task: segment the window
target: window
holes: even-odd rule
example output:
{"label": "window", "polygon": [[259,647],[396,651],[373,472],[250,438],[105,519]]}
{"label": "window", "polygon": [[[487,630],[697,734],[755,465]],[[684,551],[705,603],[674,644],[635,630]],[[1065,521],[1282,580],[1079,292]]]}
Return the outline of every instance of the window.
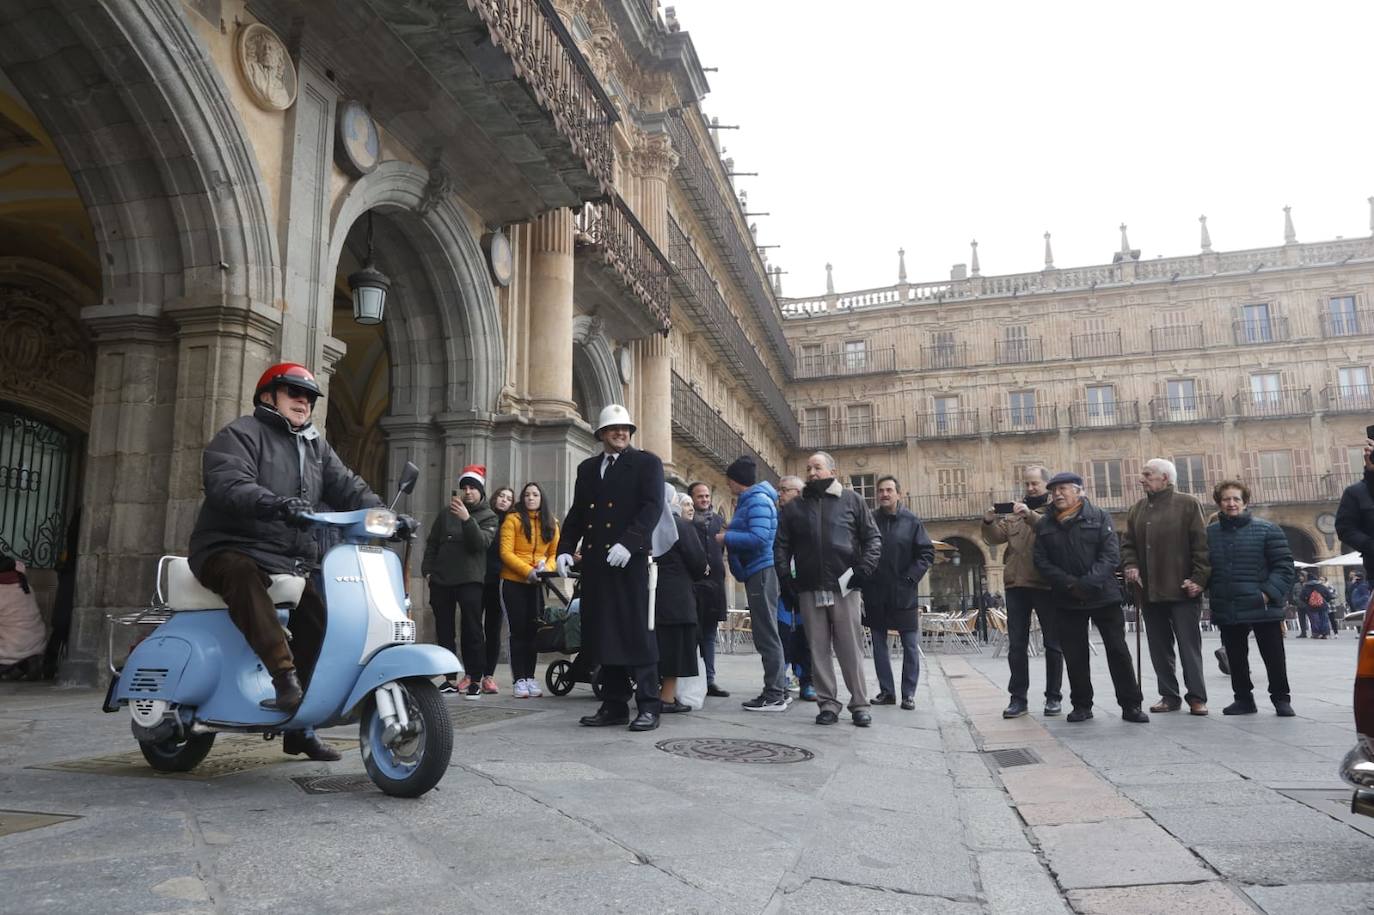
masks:
{"label": "window", "polygon": [[847,410],[847,444],[863,444],[870,443],[873,439],[873,423],[872,406],[868,404],[851,404]]}
{"label": "window", "polygon": [[1111,385],[1100,385],[1098,386],[1088,386],[1086,390],[1087,402],[1087,417],[1089,425],[1110,425],[1115,423],[1116,415],[1115,388]]}
{"label": "window", "polygon": [[1027,325],[1016,325],[1004,327],[1004,350],[1002,362],[1030,362],[1030,349]]}
{"label": "window", "polygon": [[867,363],[866,340],[855,340],[844,342],[845,366],[846,370],[852,372],[865,371]]}
{"label": "window", "polygon": [[965,468],[959,467],[955,468],[937,468],[937,486],[939,495],[946,498],[965,495],[967,491],[966,474]]}
{"label": "window", "polygon": [[1270,481],[1291,478],[1293,474],[1293,459],[1292,452],[1287,450],[1258,452],[1260,475],[1263,480]]}
{"label": "window", "polygon": [[827,407],[807,407],[802,412],[802,434],[804,445],[808,447],[823,447],[829,444],[827,430],[829,419],[829,411]]}
{"label": "window", "polygon": [[1205,458],[1201,455],[1182,455],[1174,457],[1173,461],[1176,467],[1177,475],[1176,489],[1181,492],[1203,495],[1209,492],[1205,475]]}
{"label": "window", "polygon": [[824,344],[802,344],[801,349],[801,366],[803,375],[814,375],[822,372],[824,363]]}
{"label": "window", "polygon": [[1273,332],[1268,303],[1241,306],[1241,341],[1249,343],[1271,342],[1273,338]]}
{"label": "window", "polygon": [[1199,409],[1196,383],[1194,379],[1181,379],[1166,381],[1166,401],[1168,413],[1171,417],[1185,417],[1197,415]]}
{"label": "window", "polygon": [[871,509],[876,508],[876,474],[858,474],[850,476],[850,484],[853,490],[862,498]]}
{"label": "window", "polygon": [[1368,368],[1361,366],[1356,367],[1346,367],[1338,369],[1338,390],[1340,399],[1345,400],[1362,399],[1368,397],[1370,392]]}
{"label": "window", "polygon": [[957,425],[959,408],[959,396],[938,396],[933,399],[935,427],[938,433],[947,433]]}
{"label": "window", "polygon": [[1337,336],[1351,335],[1359,333],[1356,310],[1355,296],[1341,296],[1329,298],[1328,311],[1331,336]]}
{"label": "window", "polygon": [[1091,490],[1093,498],[1098,499],[1120,498],[1123,494],[1122,475],[1122,462],[1118,460],[1099,460],[1091,462],[1091,475],[1092,479]]}
{"label": "window", "polygon": [[1032,429],[1037,427],[1036,402],[1036,393],[1032,391],[1009,392],[1009,402],[1010,424],[1012,429]]}
{"label": "window", "polygon": [[1346,448],[1346,453],[1349,475],[1349,477],[1358,480],[1362,477],[1364,470],[1363,448],[1358,446]]}
{"label": "window", "polygon": [[1281,378],[1279,373],[1259,373],[1250,375],[1250,385],[1253,405],[1261,409],[1278,407],[1280,400]]}
{"label": "window", "polygon": [[933,334],[932,357],[932,368],[946,368],[957,367],[956,346],[953,331],[941,331]]}

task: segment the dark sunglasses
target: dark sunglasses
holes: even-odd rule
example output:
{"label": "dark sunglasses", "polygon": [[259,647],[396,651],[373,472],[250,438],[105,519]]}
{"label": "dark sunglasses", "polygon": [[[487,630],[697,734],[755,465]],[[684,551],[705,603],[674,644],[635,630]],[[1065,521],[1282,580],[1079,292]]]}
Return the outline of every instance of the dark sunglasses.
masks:
{"label": "dark sunglasses", "polygon": [[290,398],[306,398],[313,403],[318,395],[312,390],[292,384],[288,384],[283,386],[285,391]]}

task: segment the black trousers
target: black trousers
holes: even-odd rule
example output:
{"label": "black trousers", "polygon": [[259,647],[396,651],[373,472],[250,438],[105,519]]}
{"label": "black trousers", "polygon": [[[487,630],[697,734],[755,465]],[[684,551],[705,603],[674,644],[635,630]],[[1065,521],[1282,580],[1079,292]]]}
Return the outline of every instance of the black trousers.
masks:
{"label": "black trousers", "polygon": [[1136,681],[1130,651],[1126,643],[1124,614],[1120,605],[1086,607],[1056,603],[1055,612],[1060,643],[1068,671],[1071,704],[1075,708],[1092,708],[1094,692],[1091,677],[1089,636],[1089,622],[1096,626],[1101,636],[1118,703],[1124,709],[1141,707],[1142,695]]}
{"label": "black trousers", "polygon": [[483,601],[485,661],[482,671],[482,676],[493,676],[500,659],[500,648],[503,619],[503,611],[500,600],[499,577],[486,580],[483,590]]}
{"label": "black trousers", "polygon": [[1038,616],[1042,629],[1045,653],[1045,700],[1061,701],[1064,658],[1057,633],[1055,612],[1047,590],[1022,587],[1010,587],[1005,591],[1008,637],[1008,660],[1010,671],[1008,691],[1012,699],[1026,702],[1029,685],[1028,654],[1032,611]]}
{"label": "black trousers", "polygon": [[639,713],[661,713],[661,702],[659,698],[658,664],[634,666],[600,666],[596,681],[601,686],[602,708],[613,714],[627,714],[629,700],[633,694]]}
{"label": "black trousers", "polygon": [[485,653],[482,614],[482,584],[474,582],[452,586],[430,583],[430,601],[435,617],[437,644],[458,654],[455,642],[455,624],[461,615],[461,659],[466,675],[480,678],[485,660]]}
{"label": "black trousers", "polygon": [[230,616],[269,673],[275,674],[294,669],[302,683],[308,685],[321,649],[325,628],[325,612],[323,602],[312,580],[308,580],[299,603],[291,610],[288,625],[292,636],[290,647],[268,592],[270,579],[254,560],[245,554],[231,550],[222,550],[211,555],[204,561],[198,579],[204,586],[224,598]]}
{"label": "black trousers", "polygon": [[534,678],[537,661],[535,639],[542,608],[542,584],[519,583],[503,579],[500,583],[501,602],[509,625],[510,635],[510,660],[513,680]]}
{"label": "black trousers", "polygon": [[[1183,700],[1207,701],[1200,626],[1201,604],[1199,599],[1145,603],[1143,610],[1150,656],[1161,698],[1173,705],[1181,705]],[[1175,661],[1175,641],[1177,646],[1179,664],[1182,668],[1186,693],[1180,696]]]}
{"label": "black trousers", "polygon": [[1289,701],[1291,697],[1287,674],[1282,620],[1262,623],[1219,626],[1231,673],[1232,686],[1237,702],[1253,703],[1253,688],[1248,657],[1248,634],[1253,631],[1258,649],[1266,670],[1271,701]]}

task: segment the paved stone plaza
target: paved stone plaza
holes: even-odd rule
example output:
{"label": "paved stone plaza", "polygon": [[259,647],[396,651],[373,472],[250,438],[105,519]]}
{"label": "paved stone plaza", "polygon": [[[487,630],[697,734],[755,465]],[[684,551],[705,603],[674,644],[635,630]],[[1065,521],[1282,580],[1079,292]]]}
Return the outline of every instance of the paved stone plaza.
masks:
{"label": "paved stone plaza", "polygon": [[[1209,657],[1216,638],[1207,637],[1212,716],[1156,715],[1148,726],[1126,725],[1109,704],[1088,724],[1000,719],[1006,666],[1003,658],[947,654],[928,657],[915,712],[880,707],[869,730],[813,725],[814,706],[798,702],[784,715],[745,713],[739,706],[760,681],[755,655],[722,656],[720,681],[735,694],[644,735],[576,727],[575,718],[595,707],[586,686],[563,698],[451,700],[458,735],[453,766],[438,790],[417,801],[390,800],[356,777],[363,771],[350,728],[331,733],[350,746],[341,763],[281,762],[277,743],[220,738],[201,778],[156,777],[126,758],[134,750],[125,715],[101,715],[98,693],[6,684],[0,694],[0,811],[0,838],[0,910],[7,912],[823,912],[1340,913],[1374,911],[1374,822],[1351,818],[1334,767],[1351,742],[1349,701],[1354,639],[1287,642],[1297,719],[1221,717],[1228,686]],[[708,761],[671,755],[655,745],[684,737],[753,739],[806,749],[814,758],[783,764]],[[1028,748],[1037,763],[1000,767],[985,750]],[[1099,697],[1110,694],[1101,657]]]}

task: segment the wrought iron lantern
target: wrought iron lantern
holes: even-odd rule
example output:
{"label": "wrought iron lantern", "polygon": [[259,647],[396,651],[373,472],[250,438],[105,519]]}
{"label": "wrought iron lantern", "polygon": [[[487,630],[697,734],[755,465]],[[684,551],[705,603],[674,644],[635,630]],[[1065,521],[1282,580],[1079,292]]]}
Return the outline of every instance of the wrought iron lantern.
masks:
{"label": "wrought iron lantern", "polygon": [[367,251],[363,267],[349,276],[347,280],[352,296],[354,321],[360,325],[376,325],[382,322],[384,313],[386,298],[391,282],[390,278],[376,268],[373,262],[373,214],[369,210],[367,229]]}

